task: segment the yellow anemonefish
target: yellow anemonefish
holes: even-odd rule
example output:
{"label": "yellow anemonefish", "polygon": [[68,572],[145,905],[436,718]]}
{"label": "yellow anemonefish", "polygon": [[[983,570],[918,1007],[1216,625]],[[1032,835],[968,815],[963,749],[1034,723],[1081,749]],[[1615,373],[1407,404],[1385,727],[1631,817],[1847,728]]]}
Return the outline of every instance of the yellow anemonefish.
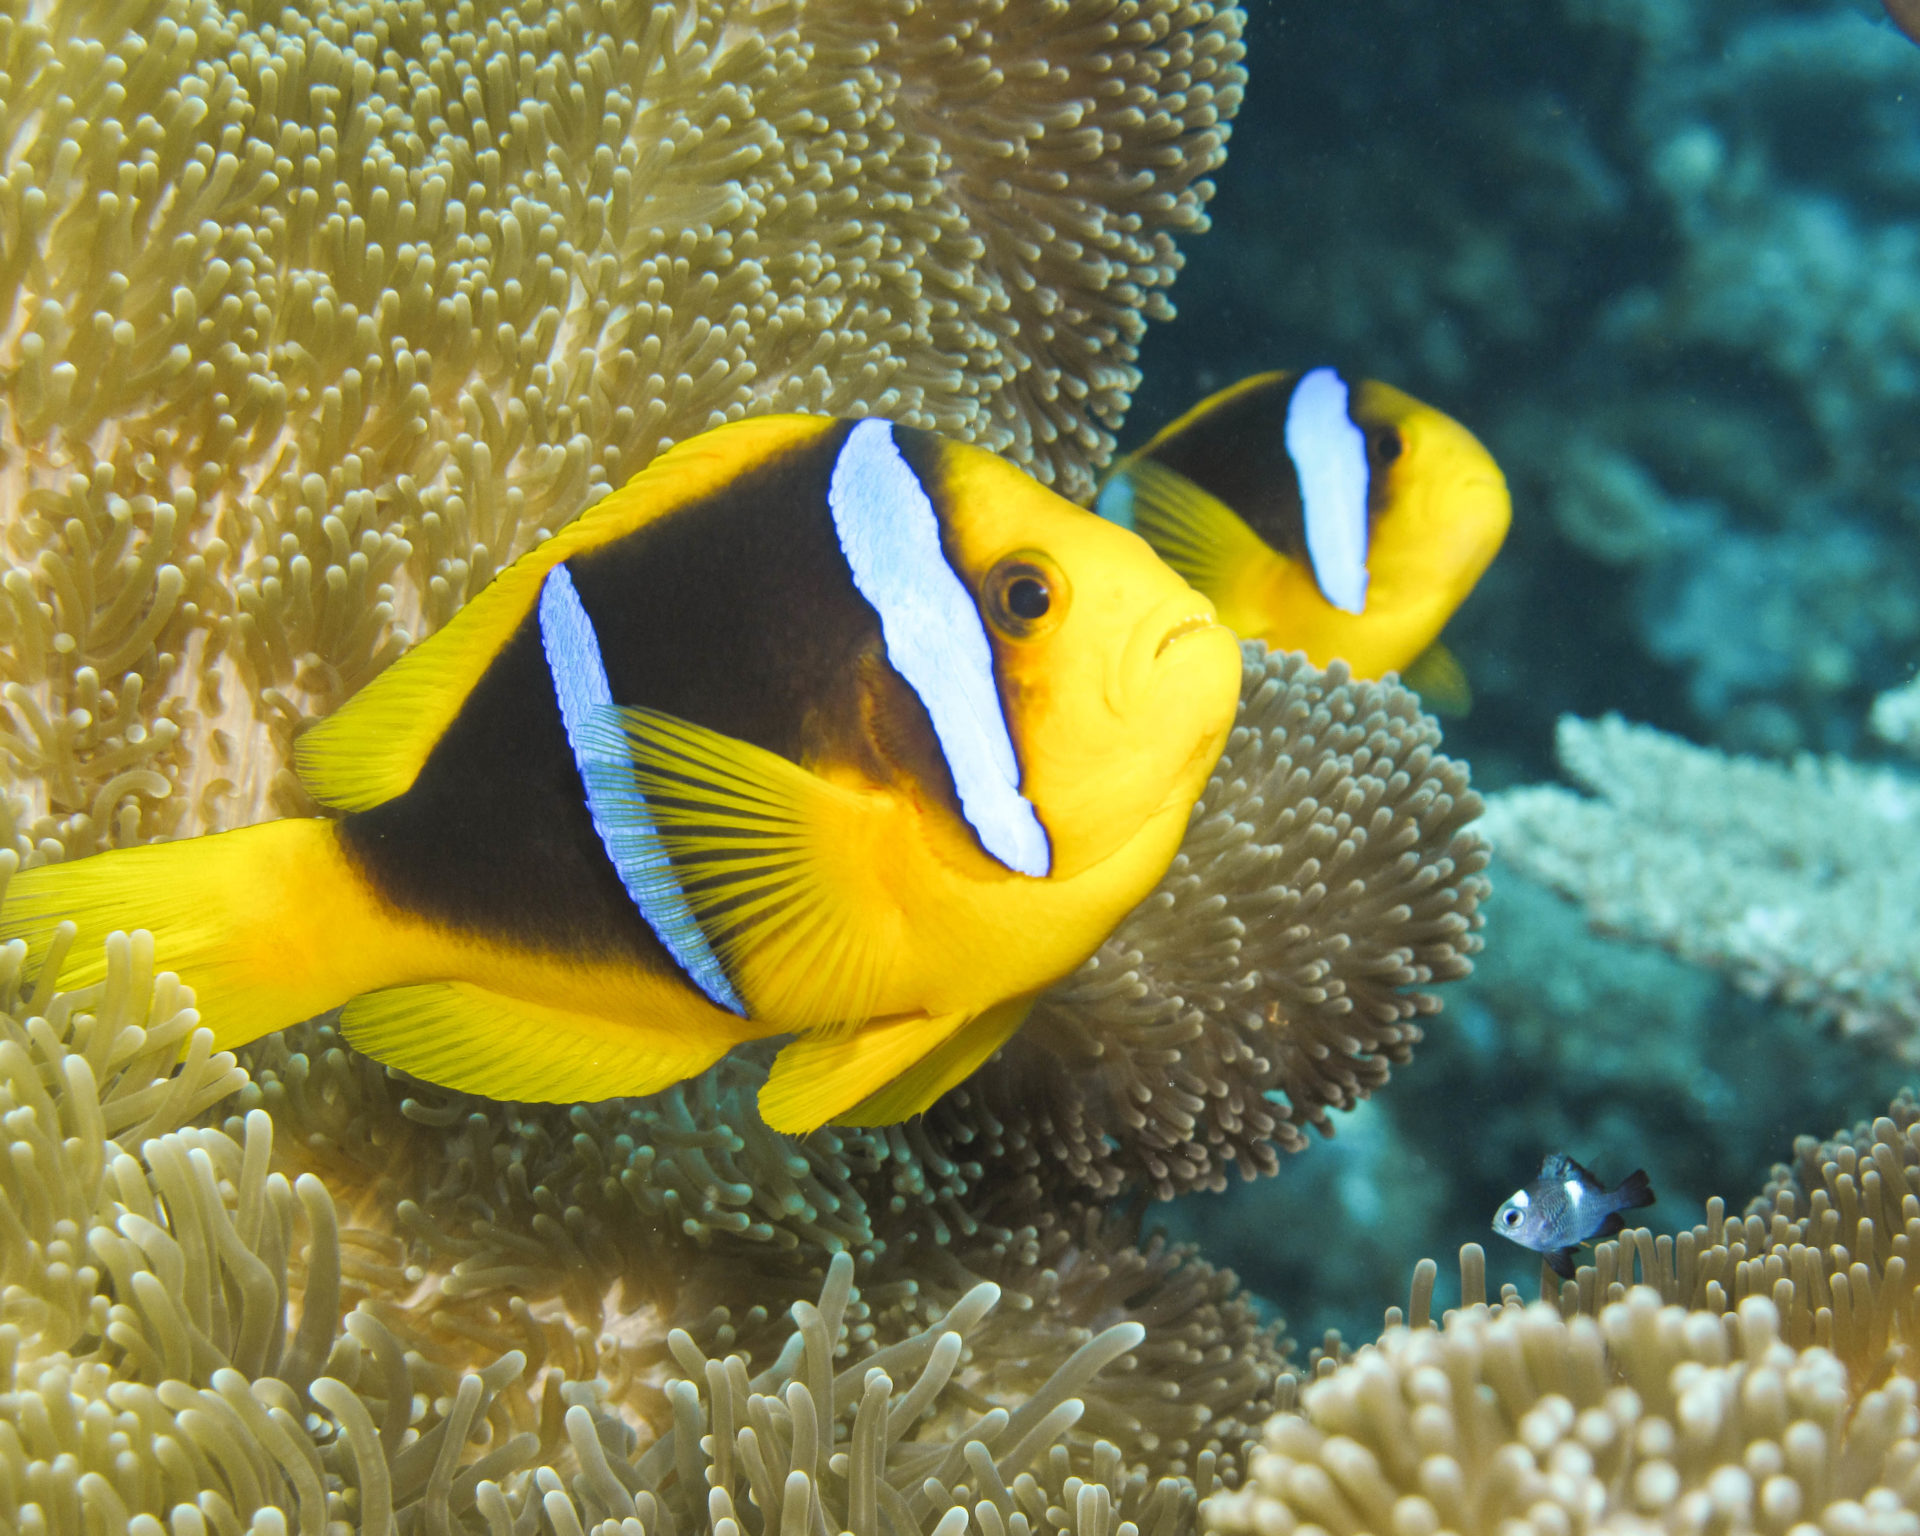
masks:
{"label": "yellow anemonefish", "polygon": [[1400,670],[1435,702],[1465,708],[1465,677],[1436,637],[1498,551],[1510,523],[1510,500],[1501,470],[1477,439],[1456,421],[1391,387],[1371,380],[1351,385],[1333,368],[1301,372],[1252,375],[1204,400],[1115,467],[1095,505],[1103,517],[1139,532],[1171,566],[1214,602],[1222,622],[1244,637],[1306,654],[1319,667],[1339,657],[1365,679]]}
{"label": "yellow anemonefish", "polygon": [[0,919],[0,936],[27,938],[40,965],[64,963],[57,923],[78,923],[68,984],[100,980],[99,942],[111,929],[147,926],[225,1048],[341,1005],[345,1037],[370,1055],[437,1084],[502,1098],[562,1101],[654,1092],[707,1067],[737,1041],[792,1031],[760,1098],[767,1122],[783,1130],[904,1119],[972,1071],[1022,1023],[1033,996],[1081,963],[1169,865],[1237,709],[1240,650],[1209,606],[1135,537],[1083,512],[992,455],[885,422],[782,416],[724,426],[679,446],[499,575],[449,623],[296,743],[297,771],[334,817],[289,819],[182,842],[138,847],[16,874]]}

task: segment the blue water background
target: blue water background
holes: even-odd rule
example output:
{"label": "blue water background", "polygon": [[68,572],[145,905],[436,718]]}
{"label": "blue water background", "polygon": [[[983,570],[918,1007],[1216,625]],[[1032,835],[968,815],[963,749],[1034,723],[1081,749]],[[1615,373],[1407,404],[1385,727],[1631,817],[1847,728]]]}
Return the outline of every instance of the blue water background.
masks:
{"label": "blue water background", "polygon": [[[1885,757],[1862,726],[1873,695],[1914,675],[1920,641],[1920,53],[1870,4],[1703,0],[1535,0],[1466,5],[1421,0],[1255,3],[1248,29],[1250,84],[1206,237],[1190,243],[1175,321],[1150,332],[1127,438],[1135,442],[1202,394],[1252,370],[1330,363],[1396,384],[1467,422],[1502,462],[1515,496],[1508,547],[1446,635],[1473,679],[1477,708],[1446,735],[1485,788],[1552,778],[1555,719],[1614,710],[1704,743],[1776,759],[1803,750]],[[1334,1325],[1354,1343],[1372,1336],[1422,1254],[1440,1258],[1444,1294],[1461,1242],[1486,1242],[1492,1276],[1534,1292],[1539,1266],[1488,1231],[1493,1210],[1554,1149],[1577,1156],[1610,1181],[1644,1165],[1661,1196],[1650,1223],[1664,1232],[1699,1219],[1709,1194],[1743,1205],[1800,1133],[1825,1133],[1878,1111],[1913,1071],[1664,954],[1591,935],[1574,908],[1497,866],[1479,973],[1454,987],[1412,1065],[1275,1178],[1169,1207],[1169,1225],[1239,1271],[1307,1343]]]}

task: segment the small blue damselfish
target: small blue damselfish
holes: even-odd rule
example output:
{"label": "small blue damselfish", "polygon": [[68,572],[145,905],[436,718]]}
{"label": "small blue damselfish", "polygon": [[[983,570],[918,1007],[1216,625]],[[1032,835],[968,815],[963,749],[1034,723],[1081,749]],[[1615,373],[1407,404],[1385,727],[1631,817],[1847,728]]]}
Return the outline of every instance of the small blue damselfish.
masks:
{"label": "small blue damselfish", "polygon": [[1493,1230],[1524,1247],[1541,1253],[1547,1264],[1563,1279],[1574,1278],[1574,1255],[1582,1243],[1614,1235],[1624,1227],[1623,1211],[1654,1205],[1656,1198],[1645,1172],[1637,1169],[1609,1191],[1593,1174],[1564,1154],[1552,1153],[1544,1157],[1538,1177],[1503,1203],[1493,1218]]}

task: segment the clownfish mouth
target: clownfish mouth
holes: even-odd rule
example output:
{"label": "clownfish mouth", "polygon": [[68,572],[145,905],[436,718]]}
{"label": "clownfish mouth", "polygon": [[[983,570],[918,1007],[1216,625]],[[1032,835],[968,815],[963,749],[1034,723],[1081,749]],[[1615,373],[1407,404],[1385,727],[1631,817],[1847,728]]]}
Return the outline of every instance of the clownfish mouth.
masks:
{"label": "clownfish mouth", "polygon": [[1211,612],[1191,614],[1179,620],[1164,634],[1157,646],[1155,653],[1156,660],[1179,641],[1217,626],[1217,620]]}

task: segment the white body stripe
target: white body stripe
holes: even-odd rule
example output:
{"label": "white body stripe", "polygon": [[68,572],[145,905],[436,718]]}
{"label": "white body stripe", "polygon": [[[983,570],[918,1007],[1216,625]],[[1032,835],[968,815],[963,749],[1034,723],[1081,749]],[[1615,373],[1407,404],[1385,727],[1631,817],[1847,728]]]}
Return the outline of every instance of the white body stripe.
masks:
{"label": "white body stripe", "polygon": [[1349,416],[1349,388],[1334,369],[1321,366],[1301,377],[1290,399],[1284,441],[1299,481],[1307,548],[1317,585],[1329,604],[1356,615],[1366,610],[1369,472],[1365,436]]}
{"label": "white body stripe", "polygon": [[843,446],[830,477],[829,500],[836,531],[857,589],[878,614],[888,661],[915,692],[931,719],[966,818],[988,853],[1016,872],[1037,877],[1048,874],[1051,856],[1047,836],[1031,804],[1019,792],[1020,772],[995,685],[990,643],[976,603],[945,559],[933,504],[895,443],[889,423],[872,418],[855,425]]}
{"label": "white body stripe", "polygon": [[1581,1183],[1576,1179],[1571,1179],[1564,1182],[1562,1186],[1567,1195],[1570,1205],[1577,1208],[1582,1199],[1583,1191]]}
{"label": "white body stripe", "polygon": [[610,745],[620,734],[606,729],[615,708],[596,633],[564,565],[554,566],[543,584],[538,611],[543,646],[569,744],[582,780],[588,810],[605,850],[644,920],[695,984],[715,1004],[743,1017],[747,1012],[685,898],[643,796],[633,781],[632,764]]}

